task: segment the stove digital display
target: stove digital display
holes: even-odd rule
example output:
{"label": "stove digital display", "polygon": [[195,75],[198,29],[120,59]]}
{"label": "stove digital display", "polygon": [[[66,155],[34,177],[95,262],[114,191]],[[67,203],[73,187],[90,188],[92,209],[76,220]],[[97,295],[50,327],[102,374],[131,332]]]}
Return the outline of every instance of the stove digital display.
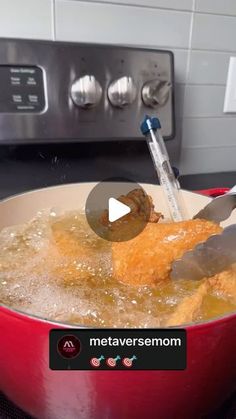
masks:
{"label": "stove digital display", "polygon": [[35,113],[42,112],[45,107],[45,98],[43,76],[43,72],[41,68],[34,66],[35,67],[27,66],[14,66],[0,65],[0,81],[1,85],[0,96],[0,113],[30,113],[34,112]]}

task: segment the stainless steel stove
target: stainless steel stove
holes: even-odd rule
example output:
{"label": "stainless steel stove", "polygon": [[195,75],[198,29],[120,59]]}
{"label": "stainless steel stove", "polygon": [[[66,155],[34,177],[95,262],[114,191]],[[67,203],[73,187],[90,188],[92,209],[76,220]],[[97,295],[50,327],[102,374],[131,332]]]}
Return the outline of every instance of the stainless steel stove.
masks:
{"label": "stainless steel stove", "polygon": [[[62,183],[93,180],[97,181],[114,176],[129,178],[141,182],[157,182],[156,175],[144,140],[140,134],[139,126],[145,114],[158,115],[162,124],[162,132],[173,164],[178,165],[180,143],[175,137],[174,86],[174,57],[170,51],[163,51],[120,47],[2,39],[0,43],[0,83],[1,87],[0,104],[0,198],[27,190]],[[214,186],[233,186],[235,174],[217,175],[181,177],[181,184],[189,189],[197,189]]]}
{"label": "stainless steel stove", "polygon": [[147,148],[139,129],[140,124],[145,114],[158,115],[162,124],[162,134],[167,141],[170,154],[177,159],[180,146],[175,137],[174,88],[174,57],[170,51],[78,44],[1,39],[0,44],[0,81],[1,85],[0,108],[0,197],[35,188],[61,183],[104,179],[113,176],[126,177],[139,181],[156,181],[156,177]]}
{"label": "stainless steel stove", "polygon": [[165,51],[107,46],[100,46],[85,44],[70,44],[50,42],[7,40],[0,40],[0,73],[1,87],[0,110],[0,143],[4,144],[63,142],[93,141],[127,139],[140,139],[139,125],[145,113],[158,114],[162,124],[162,131],[165,139],[172,139],[175,133],[174,116],[174,73],[173,54],[169,51]]}

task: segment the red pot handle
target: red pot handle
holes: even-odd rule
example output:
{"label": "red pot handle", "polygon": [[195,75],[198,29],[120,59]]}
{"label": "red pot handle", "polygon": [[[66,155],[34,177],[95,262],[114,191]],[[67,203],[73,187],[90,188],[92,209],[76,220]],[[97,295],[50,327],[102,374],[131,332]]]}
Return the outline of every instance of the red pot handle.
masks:
{"label": "red pot handle", "polygon": [[216,197],[222,195],[223,195],[229,191],[230,189],[231,188],[227,188],[221,187],[223,188],[215,188],[200,190],[194,191],[194,192],[205,195],[212,197]]}

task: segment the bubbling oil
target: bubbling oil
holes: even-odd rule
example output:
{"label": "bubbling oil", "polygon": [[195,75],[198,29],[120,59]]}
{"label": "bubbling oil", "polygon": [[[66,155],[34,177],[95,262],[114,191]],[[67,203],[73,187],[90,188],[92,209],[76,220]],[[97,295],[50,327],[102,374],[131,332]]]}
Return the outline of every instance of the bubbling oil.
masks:
{"label": "bubbling oil", "polygon": [[[199,286],[199,282],[193,281],[182,281],[174,282],[170,280],[152,287],[134,287],[122,284],[115,279],[112,272],[111,243],[104,240],[94,234],[87,224],[85,215],[80,212],[69,212],[59,216],[53,211],[40,211],[32,221],[23,225],[4,228],[0,233],[0,303],[18,310],[47,319],[70,324],[103,327],[133,327],[143,328],[164,326],[180,302],[187,296],[192,294]],[[195,320],[204,320],[221,315],[236,309],[235,305],[220,294],[209,293],[204,300],[203,306]]]}

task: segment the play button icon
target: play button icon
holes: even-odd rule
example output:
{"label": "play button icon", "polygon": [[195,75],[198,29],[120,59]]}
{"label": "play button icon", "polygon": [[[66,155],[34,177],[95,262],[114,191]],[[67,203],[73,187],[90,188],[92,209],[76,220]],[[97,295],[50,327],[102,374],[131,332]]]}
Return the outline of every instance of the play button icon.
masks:
{"label": "play button icon", "polygon": [[97,184],[90,192],[86,202],[85,211],[88,224],[97,235],[106,240],[117,242],[130,240],[139,234],[145,227],[149,219],[151,208],[149,197],[140,185],[130,180],[122,178],[109,178]]}
{"label": "play button icon", "polygon": [[114,222],[120,219],[131,212],[131,208],[114,198],[109,198],[109,202],[108,215],[109,222]]}

